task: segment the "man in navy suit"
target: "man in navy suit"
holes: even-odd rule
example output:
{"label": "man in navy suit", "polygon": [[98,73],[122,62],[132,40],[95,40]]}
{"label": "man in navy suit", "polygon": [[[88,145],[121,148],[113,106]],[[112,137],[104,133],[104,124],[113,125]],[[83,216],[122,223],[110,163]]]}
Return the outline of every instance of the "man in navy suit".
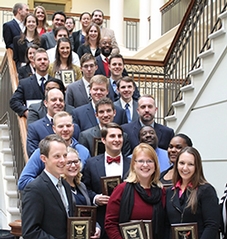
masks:
{"label": "man in navy suit", "polygon": [[101,139],[105,146],[105,153],[89,159],[88,160],[83,172],[83,181],[87,187],[90,197],[95,205],[98,205],[97,212],[97,220],[102,228],[102,232],[101,239],[105,239],[108,238],[104,230],[104,222],[106,207],[109,199],[109,195],[103,195],[102,190],[101,181],[101,177],[110,176],[121,176],[122,181],[126,177],[129,169],[130,163],[130,159],[124,158],[121,152],[122,147],[123,143],[123,132],[122,128],[118,125],[114,123],[108,123],[101,131]]}
{"label": "man in navy suit", "polygon": [[[117,81],[122,77],[124,66],[124,60],[122,55],[118,54],[116,55],[112,55],[109,60],[109,64],[110,74],[111,74],[109,80],[109,92],[108,97],[113,101],[117,101],[120,97],[119,93],[117,89]],[[133,97],[134,100],[138,101],[140,94],[136,85],[135,86],[135,90],[132,97]]]}
{"label": "man in navy suit", "polygon": [[13,8],[13,11],[14,19],[10,21],[3,24],[3,36],[6,47],[6,48],[10,48],[13,49],[13,39],[15,36],[19,36],[22,31],[24,31],[24,23],[23,23],[26,16],[28,15],[29,11],[28,7],[26,4],[22,3],[16,3]]}
{"label": "man in navy suit", "polygon": [[67,151],[67,146],[64,140],[57,135],[49,135],[40,142],[40,158],[45,165],[44,171],[33,181],[24,188],[22,199],[22,234],[24,239],[54,238],[63,239],[67,239],[67,217],[73,217],[74,207],[70,185],[64,180],[61,179],[61,174],[63,174],[66,163]]}
{"label": "man in navy suit", "polygon": [[65,25],[66,17],[66,16],[63,12],[59,11],[56,11],[52,16],[52,31],[45,33],[41,36],[41,47],[47,50],[51,48],[55,47],[56,43],[54,32],[58,27],[63,26]]}
{"label": "man in navy suit", "polygon": [[174,130],[163,125],[156,123],[154,118],[157,111],[155,100],[151,95],[144,95],[139,98],[138,103],[138,108],[137,110],[139,115],[139,119],[136,121],[132,122],[128,124],[122,125],[123,130],[128,134],[128,135],[132,150],[139,144],[139,137],[138,137],[141,127],[146,125],[150,125],[154,128],[156,133],[158,137],[158,147],[167,150],[170,141],[174,135]]}
{"label": "man in navy suit", "polygon": [[[107,96],[108,92],[108,85],[109,81],[108,80],[105,76],[101,75],[96,75],[91,78],[90,85],[90,94],[92,99],[91,102],[85,105],[78,107],[72,111],[72,114],[74,122],[75,123],[79,125],[81,131],[83,131],[89,128],[96,126],[98,123],[98,121],[95,115],[95,104],[101,99]],[[116,107],[116,114],[113,121],[116,123],[120,125],[126,123],[127,123],[127,118],[125,113],[124,110],[119,107]]]}
{"label": "man in navy suit", "polygon": [[72,83],[67,86],[66,95],[66,103],[70,105],[75,107],[75,108],[89,103],[91,101],[89,100],[90,94],[90,81],[91,79],[94,75],[95,71],[97,68],[97,66],[95,58],[92,54],[88,53],[85,53],[81,58],[80,65],[81,63],[81,71],[83,72],[83,76],[82,79],[78,80],[77,81]]}
{"label": "man in navy suit", "polygon": [[117,83],[117,89],[120,95],[120,99],[114,102],[115,106],[118,106],[124,109],[126,113],[127,118],[129,123],[138,119],[138,114],[137,109],[138,105],[137,101],[132,98],[133,94],[135,90],[135,83],[131,77],[125,76],[127,77],[120,78]]}
{"label": "man in navy suit", "polygon": [[[64,110],[64,97],[62,92],[58,89],[55,88],[48,91],[45,97],[45,99],[44,103],[47,108],[47,112],[46,116],[41,119],[34,122],[28,125],[27,140],[27,150],[28,156],[32,156],[31,155],[38,147],[39,142],[45,137],[50,134],[53,134],[54,132],[52,128],[52,123],[54,115],[58,112]],[[78,139],[79,134],[80,132],[79,128],[76,124],[74,127],[74,138]]]}
{"label": "man in navy suit", "polygon": [[13,111],[14,111],[21,117],[23,116],[27,118],[28,114],[28,108],[29,104],[28,101],[35,103],[39,100],[40,102],[44,97],[44,85],[46,81],[51,77],[47,75],[49,64],[48,56],[45,50],[41,48],[40,48],[35,52],[34,57],[34,62],[36,70],[35,74],[27,78],[20,80],[19,83],[18,87],[12,96],[10,100],[10,106]]}

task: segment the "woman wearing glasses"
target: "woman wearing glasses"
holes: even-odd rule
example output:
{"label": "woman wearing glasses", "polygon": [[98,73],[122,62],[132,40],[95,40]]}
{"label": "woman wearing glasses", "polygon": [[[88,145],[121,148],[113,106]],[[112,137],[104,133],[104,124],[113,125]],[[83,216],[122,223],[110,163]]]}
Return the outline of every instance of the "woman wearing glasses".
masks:
{"label": "woman wearing glasses", "polygon": [[[66,160],[66,164],[64,168],[64,175],[66,180],[69,184],[71,186],[71,190],[73,195],[75,199],[76,205],[91,205],[91,202],[86,187],[81,181],[82,174],[80,173],[82,166],[81,160],[79,158],[78,152],[74,149],[70,147],[68,147],[68,152]],[[90,238],[99,238],[100,236],[100,232],[101,232],[99,227],[96,227],[96,231],[95,235]]]}
{"label": "woman wearing glasses", "polygon": [[111,195],[108,203],[106,212],[105,229],[109,238],[110,239],[115,239],[113,238],[121,239],[123,238],[120,232],[119,223],[128,222],[132,220],[152,220],[153,234],[153,239],[163,239],[164,219],[165,191],[162,187],[162,185],[159,180],[160,173],[157,156],[153,148],[147,144],[141,143],[134,149],[131,161],[129,175],[125,181],[125,182],[117,186]]}

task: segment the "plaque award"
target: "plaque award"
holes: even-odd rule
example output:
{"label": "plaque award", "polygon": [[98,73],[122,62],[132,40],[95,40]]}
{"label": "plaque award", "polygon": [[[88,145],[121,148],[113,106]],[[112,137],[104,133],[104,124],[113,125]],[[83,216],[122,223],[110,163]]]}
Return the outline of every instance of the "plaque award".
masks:
{"label": "plaque award", "polygon": [[144,224],[142,221],[131,221],[133,222],[121,223],[119,224],[120,230],[123,238],[126,239],[134,239],[132,238],[141,239],[147,239]]}
{"label": "plaque award", "polygon": [[91,232],[90,227],[90,218],[88,217],[69,217],[67,220],[67,239],[90,239]]}
{"label": "plaque award", "polygon": [[104,195],[108,195],[109,197],[112,193],[115,187],[121,183],[121,176],[111,176],[107,177],[101,177],[102,193]]}
{"label": "plaque award", "polygon": [[70,83],[76,82],[75,81],[75,75],[74,70],[61,70],[61,78],[66,88]]}
{"label": "plaque award", "polygon": [[198,239],[198,236],[197,223],[181,223],[179,224],[171,224],[172,232],[172,239]]}

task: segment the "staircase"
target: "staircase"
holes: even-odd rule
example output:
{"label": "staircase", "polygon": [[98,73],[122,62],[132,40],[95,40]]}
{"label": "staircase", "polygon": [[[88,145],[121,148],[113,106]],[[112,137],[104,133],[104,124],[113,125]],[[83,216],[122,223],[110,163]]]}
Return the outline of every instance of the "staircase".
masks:
{"label": "staircase", "polygon": [[0,190],[1,194],[0,207],[0,229],[9,229],[8,224],[13,221],[17,220],[21,218],[18,206],[18,194],[16,182],[16,178],[14,174],[15,163],[12,151],[10,147],[10,143],[9,130],[7,124],[0,124],[0,178],[2,178],[5,180],[0,181]]}
{"label": "staircase", "polygon": [[181,88],[182,96],[181,100],[173,103],[174,110],[174,114],[165,118],[168,126],[174,129],[176,133],[182,132],[187,134],[192,138],[194,146],[199,150],[202,156],[204,172],[209,182],[213,184],[217,190],[218,194],[222,194],[227,177],[226,171],[227,165],[227,149],[226,145],[227,121],[227,81],[226,77],[227,61],[227,12],[223,12],[220,16],[222,23],[222,28],[209,36],[211,43],[211,48],[207,51],[199,55],[201,62],[200,67],[188,73],[191,79],[191,84]]}

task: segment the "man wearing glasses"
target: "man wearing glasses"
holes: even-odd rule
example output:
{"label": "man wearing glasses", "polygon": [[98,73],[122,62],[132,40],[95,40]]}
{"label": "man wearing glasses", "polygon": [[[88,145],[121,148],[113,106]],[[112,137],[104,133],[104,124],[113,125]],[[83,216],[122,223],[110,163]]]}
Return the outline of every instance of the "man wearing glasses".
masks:
{"label": "man wearing glasses", "polygon": [[89,103],[90,99],[90,81],[93,76],[94,76],[95,72],[97,69],[97,65],[95,57],[88,53],[85,53],[81,58],[81,70],[83,73],[83,78],[79,80],[68,85],[67,88],[66,93],[66,97],[65,99],[67,104],[68,104],[75,107],[75,108],[86,104]]}

